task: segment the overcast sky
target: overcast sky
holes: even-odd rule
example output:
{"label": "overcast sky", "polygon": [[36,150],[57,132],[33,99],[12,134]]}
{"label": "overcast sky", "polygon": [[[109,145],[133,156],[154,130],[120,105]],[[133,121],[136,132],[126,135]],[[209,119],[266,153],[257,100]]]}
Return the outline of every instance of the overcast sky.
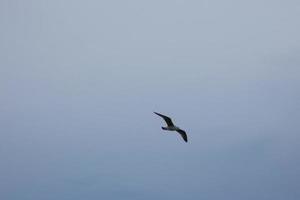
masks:
{"label": "overcast sky", "polygon": [[[180,199],[193,200],[198,199],[221,200],[300,200],[300,12],[300,0],[260,0],[244,1],[232,0],[192,1],[174,0],[130,1],[28,0],[0,0],[0,200],[71,200],[94,199],[127,200]],[[164,123],[153,111],[171,116],[176,124],[188,132],[189,142],[185,143],[178,134],[161,130]]]}

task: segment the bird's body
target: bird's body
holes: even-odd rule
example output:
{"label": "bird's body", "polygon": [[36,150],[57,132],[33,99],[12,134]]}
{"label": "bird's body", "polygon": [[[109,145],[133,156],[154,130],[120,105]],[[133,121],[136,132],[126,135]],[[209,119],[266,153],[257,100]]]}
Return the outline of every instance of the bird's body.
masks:
{"label": "bird's body", "polygon": [[174,131],[180,130],[180,128],[175,126],[168,126],[166,127],[162,127],[163,130]]}
{"label": "bird's body", "polygon": [[170,117],[166,116],[156,112],[153,112],[164,119],[167,124],[167,127],[162,127],[163,130],[174,131],[176,131],[181,135],[185,142],[189,141],[187,139],[187,137],[186,132],[178,127],[174,125]]}

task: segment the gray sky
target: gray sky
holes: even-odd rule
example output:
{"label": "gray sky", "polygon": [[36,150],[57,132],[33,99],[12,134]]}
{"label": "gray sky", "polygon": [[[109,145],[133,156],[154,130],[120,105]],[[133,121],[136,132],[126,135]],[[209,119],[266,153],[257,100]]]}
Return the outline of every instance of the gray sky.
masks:
{"label": "gray sky", "polygon": [[[298,200],[300,183],[300,103],[300,1],[293,0],[211,1],[92,1],[1,0],[0,5],[0,128],[0,198],[5,200],[60,199],[66,200],[93,199],[153,199],[270,200]],[[160,127],[165,124],[153,111],[160,112],[172,116],[175,122],[188,132],[189,143],[184,143],[179,135],[163,132]]]}

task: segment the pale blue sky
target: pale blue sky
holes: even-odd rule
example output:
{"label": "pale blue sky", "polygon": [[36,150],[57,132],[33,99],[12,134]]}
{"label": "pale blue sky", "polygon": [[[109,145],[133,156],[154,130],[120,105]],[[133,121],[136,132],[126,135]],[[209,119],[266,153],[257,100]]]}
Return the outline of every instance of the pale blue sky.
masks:
{"label": "pale blue sky", "polygon": [[[300,2],[291,0],[282,1],[256,0],[245,2],[235,0],[193,1],[168,0],[162,1],[89,1],[1,0],[0,5],[0,159],[0,199],[11,200],[56,200],[107,199],[118,200],[149,199],[271,200],[298,200],[300,196],[300,123]],[[153,111],[161,112],[173,117],[176,124],[188,131],[189,143],[184,143],[179,135],[164,132],[160,129],[164,122]]]}

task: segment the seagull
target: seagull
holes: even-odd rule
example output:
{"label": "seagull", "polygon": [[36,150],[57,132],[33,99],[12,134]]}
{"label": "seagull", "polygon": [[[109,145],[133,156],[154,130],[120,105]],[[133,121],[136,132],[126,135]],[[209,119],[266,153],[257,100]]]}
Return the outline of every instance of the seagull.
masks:
{"label": "seagull", "polygon": [[163,130],[173,131],[177,131],[182,137],[185,142],[187,142],[188,141],[186,132],[173,124],[172,119],[169,117],[156,112],[153,112],[157,115],[163,118],[167,124],[167,127],[162,127]]}

